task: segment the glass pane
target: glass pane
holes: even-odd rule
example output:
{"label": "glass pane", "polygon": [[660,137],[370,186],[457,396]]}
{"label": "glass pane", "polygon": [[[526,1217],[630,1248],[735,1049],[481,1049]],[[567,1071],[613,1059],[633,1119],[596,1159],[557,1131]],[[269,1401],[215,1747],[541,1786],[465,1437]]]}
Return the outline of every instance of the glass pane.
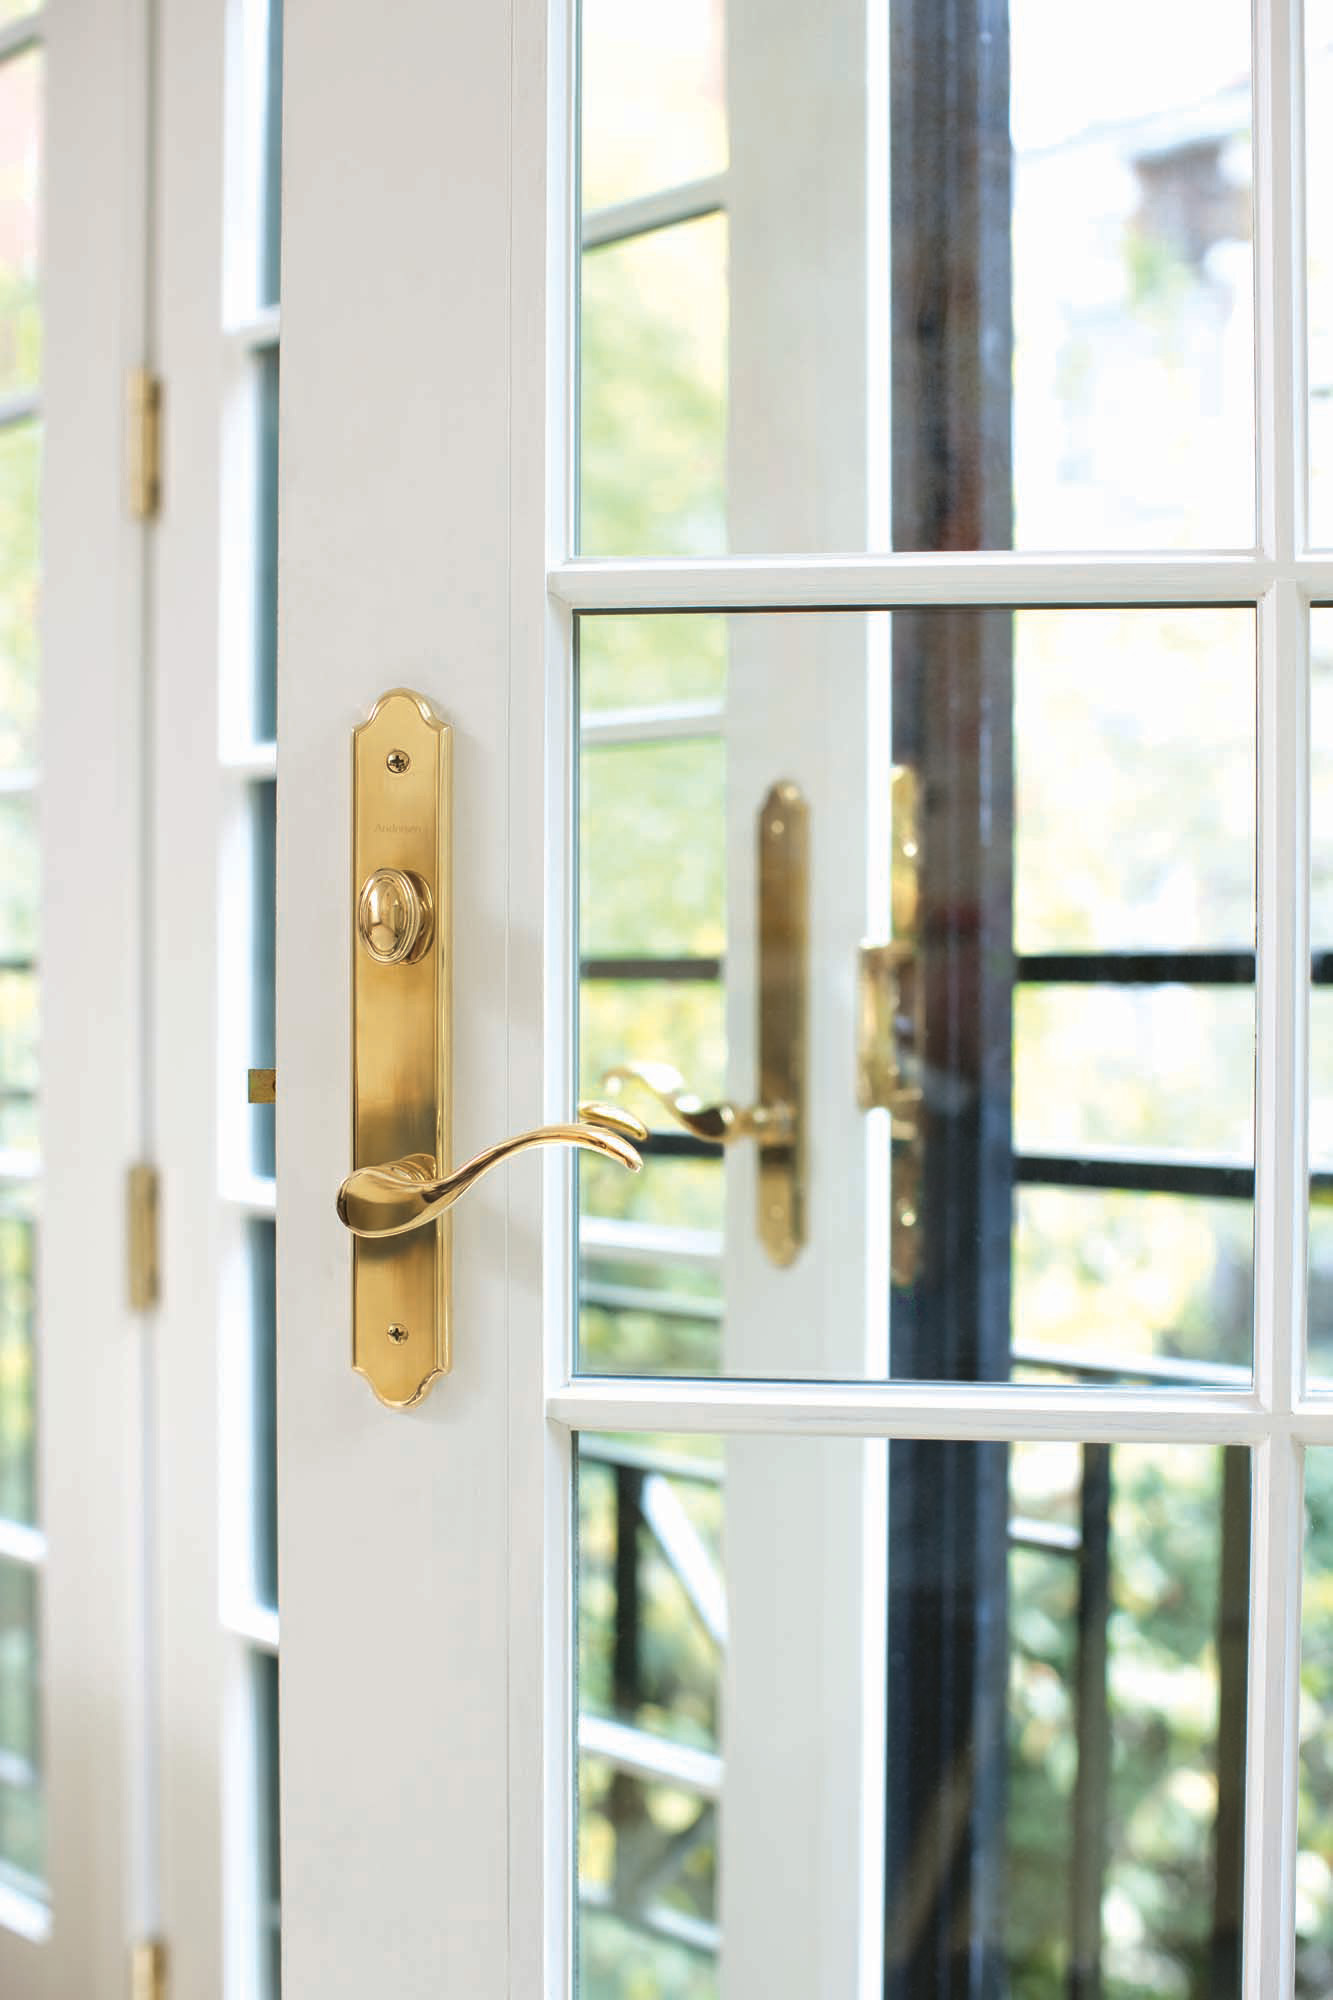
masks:
{"label": "glass pane", "polygon": [[1308,108],[1306,126],[1308,175],[1305,188],[1308,261],[1310,520],[1311,540],[1326,548],[1333,540],[1333,202],[1330,198],[1330,177],[1333,173],[1333,0],[1305,0],[1307,87]]}
{"label": "glass pane", "polygon": [[651,618],[610,615],[582,621],[578,631],[580,695],[584,720],[603,711],[654,710],[664,705],[720,700],[726,689],[727,619],[719,616],[662,614]]}
{"label": "glass pane", "polygon": [[1013,634],[1019,665],[1013,688],[1016,808],[1015,863],[1015,940],[1021,952],[1254,949],[1254,695],[1247,619],[1232,611],[1147,612],[1135,609],[1084,614],[1023,612]]}
{"label": "glass pane", "polygon": [[0,65],[0,395],[35,385],[40,371],[41,323],[39,297],[39,199],[42,170],[42,55],[35,48]]}
{"label": "glass pane", "polygon": [[25,1887],[38,1886],[44,1871],[45,1826],[41,1781],[41,1750],[39,1708],[38,1582],[34,1571],[0,1557],[0,1883],[7,1877]]}
{"label": "glass pane", "polygon": [[1311,934],[1315,952],[1333,950],[1333,609],[1317,607],[1310,613],[1311,667]]}
{"label": "glass pane", "polygon": [[27,1215],[16,1211],[14,1190],[0,1190],[0,1288],[0,1519],[33,1526],[37,1519],[36,1456],[36,1385],[34,1224]]}
{"label": "glass pane", "polygon": [[38,641],[38,502],[41,435],[36,424],[21,424],[0,432],[0,770],[32,769],[36,761]]}
{"label": "glass pane", "polygon": [[1112,1150],[1196,1160],[1220,1156],[1243,1165],[1253,1159],[1254,1001],[1249,987],[1220,991],[1181,985],[1145,987],[1024,987],[1015,994],[1014,1051],[1014,1138],[1019,1151],[1041,1154]]}
{"label": "glass pane", "polygon": [[[270,1067],[274,1065],[276,785],[266,781],[252,788],[252,954],[249,972],[253,1066]],[[270,1178],[275,1172],[275,1108],[271,1105],[251,1107],[252,1167],[256,1174]]]}
{"label": "glass pane", "polygon": [[724,805],[725,759],[719,738],[679,743],[588,748],[582,759],[581,784],[583,949],[589,958],[716,956],[724,942]]}
{"label": "glass pane", "polygon": [[38,1019],[38,979],[30,960],[18,953],[8,964],[0,962],[0,1149],[34,1153],[37,1145],[36,1112]]}
{"label": "glass pane", "polygon": [[[874,549],[1248,547],[1254,539],[1254,405],[1250,17],[1246,0],[1134,0],[1103,14],[1049,0],[894,0],[869,11],[858,1],[729,0],[690,0],[683,11],[588,0],[582,11],[584,554]],[[726,168],[706,197],[679,182]],[[641,206],[608,215],[605,204],[633,197]]]}
{"label": "glass pane", "polygon": [[1333,1987],[1333,1448],[1311,1448],[1306,1455],[1306,1526],[1300,1726],[1301,1752],[1296,1900],[1298,2000],[1321,2000]]}
{"label": "glass pane", "polygon": [[1095,1356],[1102,1354],[1104,1378],[1153,1381],[1162,1376],[1209,1386],[1240,1386],[1249,1374],[1253,1287],[1253,1228],[1249,1201],[1052,1186],[1024,1186],[1017,1193],[1014,1247],[1014,1375],[1031,1380],[1097,1378]]}
{"label": "glass pane", "polygon": [[38,900],[39,892],[35,806],[31,794],[0,796],[0,1148],[34,1153],[37,1145],[36,1110],[39,991],[36,964]]}
{"label": "glass pane", "polygon": [[[1087,1380],[1197,1379],[1250,1366],[1254,1085],[1255,620],[1251,611],[1086,609],[583,617],[579,622],[580,1097],[621,1096],[652,1128],[641,1174],[582,1157],[581,1366],[598,1372],[1002,1380],[1025,1368],[1086,1370]],[[786,1006],[784,978],[808,1014],[798,1080],[803,1234],[775,1259],[759,1218],[786,1101],[757,1104],[762,1023]],[[808,812],[807,952],[797,961],[761,914],[762,829],[776,785],[794,786]],[[908,774],[919,805],[910,862],[895,847],[895,769]],[[663,1302],[682,1277],[704,1280],[708,1312]],[[877,1000],[861,955],[868,938],[890,990]],[[913,884],[914,915],[892,908],[899,881]]]}
{"label": "glass pane", "polygon": [[268,0],[262,148],[260,242],[258,293],[260,306],[274,305],[279,301],[281,269],[281,126],[283,71],[283,0]]}
{"label": "glass pane", "polygon": [[727,233],[724,219],[712,217],[587,252],[584,260],[581,321],[581,546],[591,556],[628,555],[645,551],[700,556],[725,549],[727,305]]}
{"label": "glass pane", "polygon": [[970,1991],[963,1969],[982,1967],[985,1991],[1049,2000],[1077,1991],[1130,1997],[1239,1993],[1250,1477],[1246,1453],[1215,1448],[584,1435],[578,1439],[577,1525],[579,1994],[600,1999]]}
{"label": "glass pane", "polygon": [[259,2000],[277,2000],[281,1990],[281,1951],[279,1800],[279,1672],[277,1659],[266,1655],[253,1656],[256,1771],[258,1810],[256,1860],[258,1872],[259,1944]]}
{"label": "glass pane", "polygon": [[28,796],[0,796],[0,930],[0,963],[28,965],[34,959],[37,943],[38,877],[35,812],[33,802]]}
{"label": "glass pane", "polygon": [[690,0],[666,10],[654,0],[582,0],[583,51],[582,98],[584,104],[582,186],[584,209],[594,209],[716,174],[726,165],[726,117],[723,72],[724,9],[721,0]]}
{"label": "glass pane", "polygon": [[1321,1377],[1320,1388],[1333,1388],[1333,610],[1317,606],[1310,613],[1311,905],[1312,978],[1310,1052],[1310,1149],[1312,1173],[1312,1206],[1310,1224],[1308,1320],[1311,1370]]}
{"label": "glass pane", "polygon": [[279,359],[276,350],[262,354],[257,364],[257,483],[255,517],[254,737],[257,742],[272,742],[276,736],[277,684],[278,456]]}
{"label": "glass pane", "polygon": [[253,1219],[249,1229],[251,1287],[252,1362],[251,1367],[254,1543],[253,1552],[255,1596],[260,1604],[276,1610],[278,1597],[276,1470],[276,1233],[273,1223]]}

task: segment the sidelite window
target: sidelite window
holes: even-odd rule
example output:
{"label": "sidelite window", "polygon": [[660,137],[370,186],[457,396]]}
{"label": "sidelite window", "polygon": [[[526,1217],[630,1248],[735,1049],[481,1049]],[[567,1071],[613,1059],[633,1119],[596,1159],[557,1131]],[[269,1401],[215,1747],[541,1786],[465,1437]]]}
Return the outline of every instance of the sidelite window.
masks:
{"label": "sidelite window", "polygon": [[[655,1126],[641,1178],[581,1165],[579,1369],[585,1374],[1243,1389],[1253,1380],[1257,617],[1253,605],[1099,603],[1091,580],[1083,605],[949,606],[942,581],[918,610],[664,611],[589,612],[578,618],[581,1091],[617,1087]],[[771,1962],[777,1991],[944,1996],[1239,1992],[1250,1545],[1250,1454],[1180,1437],[1118,1446],[1048,1437],[873,1441],[582,1432],[578,1440],[579,1974],[584,1995],[748,1995]],[[1249,7],[1135,3],[1110,22],[1039,0],[793,7],[701,0],[670,11],[585,0],[582,12],[580,547],[585,557],[952,550],[1166,551],[1248,547],[1256,539]],[[784,1271],[757,1239],[754,1150],[699,1113],[763,1088],[762,816],[782,781],[797,783],[810,813],[809,1179],[805,1240]],[[900,947],[890,1009],[901,1096],[854,1113],[862,939]],[[1332,1796],[1316,1727],[1306,1762],[1301,1991],[1322,1991],[1333,1905],[1320,1831]],[[1311,1479],[1310,1573],[1333,1573],[1333,1530]],[[1307,1676],[1312,1717],[1326,1716],[1324,1643]]]}
{"label": "sidelite window", "polygon": [[37,621],[41,347],[38,233],[43,97],[42,16],[13,6],[0,24],[0,1912],[10,1911],[16,1926],[31,1930],[31,1908],[45,1897],[46,1853],[39,1696],[41,1583],[45,1552],[37,1474],[38,1347],[34,1305],[37,1220],[40,1200],[36,1099],[38,1030],[36,785],[39,669]]}

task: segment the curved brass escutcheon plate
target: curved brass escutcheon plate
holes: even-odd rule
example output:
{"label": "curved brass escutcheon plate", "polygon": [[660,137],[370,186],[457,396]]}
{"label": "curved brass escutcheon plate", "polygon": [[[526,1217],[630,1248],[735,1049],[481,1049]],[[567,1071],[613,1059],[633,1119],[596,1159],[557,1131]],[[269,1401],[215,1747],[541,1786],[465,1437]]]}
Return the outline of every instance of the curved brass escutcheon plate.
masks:
{"label": "curved brass escutcheon plate", "polygon": [[381,698],[353,738],[352,973],[353,1168],[338,1192],[337,1213],[353,1237],[353,1365],[387,1407],[406,1410],[421,1401],[451,1360],[451,1208],[491,1170],[526,1150],[560,1144],[593,1151],[633,1172],[642,1165],[635,1144],[648,1136],[642,1122],[614,1105],[582,1104],[577,1123],[547,1125],[505,1139],[449,1171],[450,1141],[452,916],[451,873],[451,732],[421,696],[400,688]]}
{"label": "curved brass escutcheon plate", "polygon": [[[384,695],[354,733],[351,910],[353,1168],[410,1155],[450,1158],[449,1081],[452,1011],[451,779],[452,733],[423,696],[401,687]],[[388,1243],[354,1239],[352,1361],[382,1403],[397,1410],[414,1406],[451,1364],[451,1240],[446,1222]],[[364,936],[367,923],[386,949],[373,952]],[[377,879],[384,894],[368,899],[366,890]],[[427,908],[431,918],[424,938],[420,919]]]}

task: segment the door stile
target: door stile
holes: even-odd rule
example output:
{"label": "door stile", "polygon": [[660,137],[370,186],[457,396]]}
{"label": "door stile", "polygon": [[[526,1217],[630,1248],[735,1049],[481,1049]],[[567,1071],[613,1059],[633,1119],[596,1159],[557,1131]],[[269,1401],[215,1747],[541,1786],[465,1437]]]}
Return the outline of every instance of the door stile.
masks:
{"label": "door stile", "polygon": [[[545,591],[546,570],[567,550],[572,508],[575,324],[573,197],[577,173],[573,83],[576,0],[513,0],[510,133],[511,369],[508,703],[509,1127],[570,1117],[575,1101],[576,867],[573,843],[576,748],[572,680],[574,618]],[[510,1174],[505,1190],[508,1212],[508,1921],[509,1993],[558,1999],[572,1990],[574,1790],[574,1438],[546,1417],[547,1393],[569,1380],[573,1357],[575,1179],[564,1149],[547,1154],[540,1172]]]}
{"label": "door stile", "polygon": [[1272,1426],[1271,1436],[1254,1455],[1247,1750],[1243,1990],[1246,2000],[1295,1990],[1295,1909],[1304,1518],[1304,1452],[1293,1431],[1305,1368],[1308,1203],[1309,897],[1309,612],[1298,584],[1278,584],[1261,606],[1259,621],[1256,1021],[1255,1386]]}
{"label": "door stile", "polygon": [[126,371],[149,360],[146,312],[145,10],[139,0],[113,0],[99,9],[52,7],[44,19],[43,297],[41,714],[41,1136],[39,1314],[41,1528],[44,1538],[41,1694],[47,1778],[49,1929],[34,1918],[29,1937],[0,1930],[0,1991],[119,1999],[130,1936],[157,1921],[145,1542],[151,1409],[144,1390],[154,1322],[128,1305],[125,1246],[126,1169],[144,1154],[143,937],[145,893],[140,794],[143,771],[143,592],[149,533],[124,504]]}
{"label": "door stile", "polygon": [[[510,102],[514,24],[509,7],[391,10],[378,21],[373,63],[367,63],[363,15],[319,0],[296,0],[287,13],[279,743],[277,1063],[284,1116],[279,1145],[279,1499],[283,1618],[283,1977],[289,1993],[358,2000],[392,1982],[395,1997],[463,1991],[485,2000],[509,1991],[509,1356],[506,1350],[506,1186],[491,1176],[454,1216],[454,1371],[416,1411],[387,1413],[348,1366],[349,1248],[333,1199],[348,1164],[348,774],[350,733],[385,688],[411,682],[455,728],[453,1118],[459,1158],[504,1136],[510,1106],[507,942],[511,475]],[[348,386],[382,381],[389,333],[395,396],[349,395]],[[525,1161],[507,1170],[512,1181],[538,1178]]]}
{"label": "door stile", "polygon": [[227,1927],[224,1755],[240,1753],[234,1731],[226,1726],[231,1655],[223,1634],[223,1446],[236,1387],[223,1362],[223,1274],[230,1245],[218,1198],[221,956],[217,914],[237,901],[235,870],[223,866],[228,804],[218,777],[224,396],[222,261],[226,140],[226,10],[195,0],[164,0],[158,16],[158,331],[166,391],[166,502],[159,530],[154,594],[155,714],[159,943],[156,965],[156,1113],[163,1182],[163,1298],[158,1380],[161,1427],[157,1471],[161,1505],[164,1906],[174,1987],[209,2000],[221,2000],[236,1944]]}
{"label": "door stile", "polygon": [[1308,547],[1308,393],[1305,208],[1305,0],[1253,0],[1255,360],[1257,405],[1256,472],[1260,548],[1279,565],[1279,578]]}

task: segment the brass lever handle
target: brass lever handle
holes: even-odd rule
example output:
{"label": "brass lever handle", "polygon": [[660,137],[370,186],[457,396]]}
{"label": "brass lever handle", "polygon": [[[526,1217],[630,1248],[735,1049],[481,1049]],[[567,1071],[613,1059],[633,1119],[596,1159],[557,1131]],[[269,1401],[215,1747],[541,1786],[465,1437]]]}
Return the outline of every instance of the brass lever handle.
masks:
{"label": "brass lever handle", "polygon": [[628,1082],[644,1089],[681,1127],[696,1137],[725,1145],[752,1138],[761,1146],[790,1145],[794,1126],[794,1109],[786,1103],[742,1107],[726,1101],[709,1105],[686,1087],[683,1077],[671,1065],[653,1061],[634,1061],[614,1066],[602,1076],[601,1087],[617,1092]]}
{"label": "brass lever handle", "polygon": [[642,1160],[632,1141],[647,1139],[647,1128],[638,1120],[612,1106],[590,1103],[579,1106],[580,1122],[535,1128],[500,1141],[448,1173],[440,1176],[433,1156],[416,1153],[386,1164],[357,1169],[344,1180],[337,1195],[337,1212],[344,1225],[356,1236],[378,1238],[400,1235],[438,1219],[488,1172],[521,1152],[560,1143],[601,1154],[632,1172],[640,1171]]}

